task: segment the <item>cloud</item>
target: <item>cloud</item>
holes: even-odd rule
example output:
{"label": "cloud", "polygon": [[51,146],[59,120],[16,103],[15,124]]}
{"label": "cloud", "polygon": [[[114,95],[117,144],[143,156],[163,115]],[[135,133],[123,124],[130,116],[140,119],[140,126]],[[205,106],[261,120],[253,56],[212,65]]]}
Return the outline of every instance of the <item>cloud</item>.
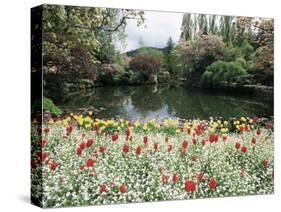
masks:
{"label": "cloud", "polygon": [[141,39],[145,46],[158,47],[162,47],[166,46],[168,38],[171,36],[174,42],[177,42],[180,36],[181,30],[180,31],[183,13],[169,12],[145,11],[145,23],[146,27],[142,25],[142,26],[137,27],[135,20],[129,20],[126,27],[125,32],[127,34],[126,43],[127,45],[125,51],[133,50],[140,47],[139,42]]}

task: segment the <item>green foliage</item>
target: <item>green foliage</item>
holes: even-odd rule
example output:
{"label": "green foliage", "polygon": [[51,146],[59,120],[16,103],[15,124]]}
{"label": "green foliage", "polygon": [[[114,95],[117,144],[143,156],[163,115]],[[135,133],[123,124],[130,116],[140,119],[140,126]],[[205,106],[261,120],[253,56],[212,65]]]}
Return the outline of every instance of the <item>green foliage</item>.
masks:
{"label": "green foliage", "polygon": [[247,62],[242,58],[240,58],[242,57],[238,58],[235,60],[235,64],[236,64],[246,70],[248,66]]}
{"label": "green foliage", "polygon": [[120,60],[119,53],[116,49],[114,42],[123,37],[127,19],[135,19],[138,26],[144,23],[144,12],[139,10],[102,8],[69,6],[57,5],[43,5],[43,56],[44,68],[48,73],[51,68],[55,66],[57,71],[52,74],[59,74],[64,77],[64,80],[71,81],[83,78],[96,79],[96,67],[101,63],[114,63]]}
{"label": "green foliage", "polygon": [[213,63],[209,66],[207,68],[201,78],[201,85],[204,87],[216,87],[225,82],[227,83],[235,81],[237,77],[242,75],[246,73],[246,72],[238,63],[232,62],[228,62],[220,61],[220,60]]}
{"label": "green foliage", "polygon": [[[33,104],[31,110],[32,113],[35,113],[39,111],[41,112],[43,110],[44,112],[47,111],[51,112],[54,115],[60,115],[62,113],[61,109],[54,104],[52,100],[46,97],[43,97],[43,99],[40,99],[36,100]],[[43,100],[43,103],[42,101]]]}
{"label": "green foliage", "polygon": [[124,73],[125,75],[125,71],[123,67],[117,64],[103,64],[99,69],[98,81],[99,81],[105,84],[119,84],[123,79]]}
{"label": "green foliage", "polygon": [[159,59],[161,62],[162,63],[163,63],[164,57],[164,53],[156,48],[146,47],[142,47],[138,49],[137,50],[135,54],[136,56],[140,55],[138,56],[148,56]]}
{"label": "green foliage", "polygon": [[251,46],[247,40],[244,40],[242,44],[241,49],[244,55],[244,57],[246,61],[250,61],[252,58],[252,56],[254,52],[254,48]]}
{"label": "green foliage", "polygon": [[80,87],[89,88],[93,88],[94,86],[94,81],[89,79],[80,79],[79,81]]}
{"label": "green foliage", "polygon": [[165,66],[166,70],[170,71],[171,73],[173,66],[172,55],[172,51],[175,45],[171,37],[170,36],[167,42],[167,46],[165,48]]}

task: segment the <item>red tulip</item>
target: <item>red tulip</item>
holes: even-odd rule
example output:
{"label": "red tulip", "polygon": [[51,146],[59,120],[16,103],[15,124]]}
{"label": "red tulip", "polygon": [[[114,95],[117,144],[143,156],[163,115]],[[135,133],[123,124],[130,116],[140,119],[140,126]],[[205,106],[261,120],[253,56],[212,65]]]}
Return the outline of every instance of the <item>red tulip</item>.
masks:
{"label": "red tulip", "polygon": [[192,161],[196,161],[197,157],[194,155],[192,155]]}
{"label": "red tulip", "polygon": [[117,134],[113,134],[112,137],[112,141],[116,141],[118,138],[118,134],[116,133]]}
{"label": "red tulip", "polygon": [[257,117],[253,117],[252,119],[254,124],[257,123],[258,118]]}
{"label": "red tulip", "polygon": [[81,148],[77,148],[76,152],[77,156],[80,156],[81,155],[83,150]]}
{"label": "red tulip", "polygon": [[99,152],[102,153],[104,153],[105,149],[105,147],[104,146],[100,146],[99,148]]}
{"label": "red tulip", "polygon": [[126,190],[126,185],[124,183],[119,187],[119,191],[122,193],[124,193]]}
{"label": "red tulip", "polygon": [[130,129],[129,128],[125,130],[125,133],[128,138],[130,135]]}
{"label": "red tulip", "polygon": [[45,128],[44,131],[46,134],[49,132],[49,128]]}
{"label": "red tulip", "polygon": [[100,135],[100,134],[98,130],[96,132],[97,137],[98,136]]}
{"label": "red tulip", "polygon": [[251,144],[256,144],[256,138],[253,137],[251,142],[253,143]]}
{"label": "red tulip", "polygon": [[68,126],[66,129],[67,133],[70,134],[72,132],[73,128],[73,126]]}
{"label": "red tulip", "polygon": [[87,143],[86,144],[86,145],[88,148],[92,146],[94,142],[94,140],[95,139],[92,138],[88,139]]}
{"label": "red tulip", "polygon": [[262,164],[266,167],[267,167],[269,162],[267,161],[269,160],[262,160]]}
{"label": "red tulip", "polygon": [[82,133],[82,138],[86,137],[86,134],[84,133]]}
{"label": "red tulip", "polygon": [[99,130],[99,125],[97,124],[94,125],[94,130],[97,131]]}
{"label": "red tulip", "polygon": [[168,145],[168,152],[170,152],[172,150],[173,146],[171,145],[172,144]]}
{"label": "red tulip", "polygon": [[89,167],[93,166],[93,164],[97,161],[91,158],[89,158],[86,162],[86,166]]}
{"label": "red tulip", "polygon": [[190,181],[185,181],[185,190],[188,192],[194,192],[196,189],[196,184],[192,181],[194,180],[188,180]]}
{"label": "red tulip", "polygon": [[168,176],[167,175],[163,175],[162,177],[162,181],[163,183],[167,183],[168,181]]}
{"label": "red tulip", "polygon": [[202,171],[198,176],[198,181],[201,182],[203,181],[204,177],[204,173]]}
{"label": "red tulip", "polygon": [[209,140],[211,143],[216,142],[218,141],[219,137],[217,134],[212,134],[209,136]]}
{"label": "red tulip", "polygon": [[215,178],[212,177],[210,180],[209,185],[210,189],[215,189],[217,185],[217,183],[215,179]]}
{"label": "red tulip", "polygon": [[182,142],[182,146],[185,150],[188,146],[188,144],[187,140],[185,140]]}
{"label": "red tulip", "polygon": [[175,174],[177,173],[174,173],[172,179],[175,184],[179,179],[179,177]]}
{"label": "red tulip", "polygon": [[187,133],[190,134],[191,132],[191,128],[187,128]]}
{"label": "red tulip", "polygon": [[168,142],[169,140],[169,138],[167,137],[165,137],[165,142]]}
{"label": "red tulip", "polygon": [[104,183],[101,187],[101,192],[106,192],[106,185]]}
{"label": "red tulip", "polygon": [[157,151],[158,147],[158,143],[154,143],[154,151]]}
{"label": "red tulip", "polygon": [[196,135],[201,135],[202,134],[202,130],[203,129],[200,128],[196,129],[195,133],[196,131]]}
{"label": "red tulip", "polygon": [[197,141],[194,137],[192,140],[193,145],[196,145],[197,143]]}
{"label": "red tulip", "polygon": [[39,134],[41,134],[42,130],[41,128],[36,128],[36,132]]}
{"label": "red tulip", "polygon": [[256,134],[259,135],[261,134],[261,130],[259,128],[256,130]]}
{"label": "red tulip", "polygon": [[270,122],[268,122],[266,126],[268,129],[272,129],[273,127],[272,123]]}
{"label": "red tulip", "polygon": [[136,154],[139,155],[140,155],[141,151],[141,147],[139,145],[136,149]]}
{"label": "red tulip", "polygon": [[235,148],[238,149],[240,148],[241,144],[238,142],[235,143]]}
{"label": "red tulip", "polygon": [[82,171],[83,169],[84,171],[84,167],[86,166],[82,165],[78,168]]}
{"label": "red tulip", "polygon": [[56,162],[52,162],[50,167],[52,171],[53,170],[57,170],[56,169],[58,165]]}
{"label": "red tulip", "polygon": [[202,139],[202,142],[201,142],[203,146],[206,144],[206,139]]}
{"label": "red tulip", "polygon": [[129,150],[129,145],[128,144],[124,144],[123,147],[123,151],[124,153],[128,153],[130,149]]}
{"label": "red tulip", "polygon": [[248,152],[247,151],[247,147],[244,145],[243,147],[242,145],[241,151],[244,153]]}
{"label": "red tulip", "polygon": [[180,149],[180,155],[183,155],[185,152],[185,150],[182,146]]}
{"label": "red tulip", "polygon": [[143,139],[144,144],[147,144],[148,140],[148,136],[144,136]]}
{"label": "red tulip", "polygon": [[47,141],[45,139],[41,139],[40,142],[40,144],[43,148],[43,146],[47,145]]}
{"label": "red tulip", "polygon": [[86,144],[87,143],[83,142],[82,143],[81,142],[79,146],[81,150],[82,148],[82,150],[86,148]]}

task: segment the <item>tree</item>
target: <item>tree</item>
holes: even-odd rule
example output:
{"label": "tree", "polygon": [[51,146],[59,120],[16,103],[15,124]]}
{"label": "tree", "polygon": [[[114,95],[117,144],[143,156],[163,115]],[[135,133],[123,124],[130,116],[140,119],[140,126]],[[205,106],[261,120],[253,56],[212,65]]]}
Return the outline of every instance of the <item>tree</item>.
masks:
{"label": "tree", "polygon": [[183,17],[181,29],[182,33],[181,31],[181,35],[180,37],[186,41],[189,41],[193,39],[193,30],[194,26],[193,24],[192,15],[190,14],[184,14]]}
{"label": "tree", "polygon": [[[107,32],[113,34],[123,31],[121,29],[125,26],[128,19],[137,19],[137,25],[144,23],[143,11],[136,10],[120,9],[97,8],[89,7],[62,6],[56,5],[44,5],[43,10],[43,57],[44,65],[48,70],[48,66],[56,66],[56,73],[68,72],[68,68],[70,59],[73,55],[73,50],[79,46],[80,50],[83,48],[88,51],[88,57],[89,61],[85,61],[82,57],[83,62],[90,62],[95,66],[100,63],[97,57],[105,59],[98,55],[104,42],[98,34]],[[105,39],[112,41],[112,37],[108,36]],[[92,75],[95,75],[95,69],[91,69]],[[108,49],[104,48],[103,50],[109,50],[112,42],[110,42]],[[73,62],[78,60],[72,60],[72,66],[74,65]],[[62,74],[66,75],[67,73]]]}
{"label": "tree", "polygon": [[144,81],[148,80],[150,75],[155,74],[157,74],[161,69],[161,63],[160,59],[152,55],[138,55],[134,57],[133,58],[129,64],[131,69],[136,72],[140,73]]}
{"label": "tree", "polygon": [[222,35],[224,42],[228,43],[231,42],[232,42],[232,41],[231,37],[232,39],[231,33],[232,33],[234,32],[230,29],[232,29],[233,21],[234,17],[230,16],[221,16],[220,21],[220,34]]}
{"label": "tree", "polygon": [[224,82],[228,83],[237,81],[237,77],[238,77],[246,73],[246,72],[239,64],[232,62],[226,62],[218,60],[207,67],[206,70],[201,77],[201,79],[200,84],[205,87],[216,87],[222,84],[224,84]]}
{"label": "tree", "polygon": [[206,35],[202,34],[194,43],[190,43],[182,42],[179,49],[178,48],[177,54],[182,64],[181,66],[189,73],[191,71],[195,71],[199,73],[203,73],[204,72],[206,67],[215,61],[219,59],[223,58],[224,54],[225,45],[222,40],[222,38],[216,35]]}
{"label": "tree", "polygon": [[165,66],[169,72],[172,72],[172,62],[173,64],[172,57],[172,51],[175,45],[171,37],[170,36],[167,42],[167,44],[165,48]]}
{"label": "tree", "polygon": [[273,86],[274,68],[274,51],[273,47],[274,45],[273,40],[274,42],[274,28],[273,19],[264,19],[256,22],[254,26],[258,30],[255,42],[255,45],[257,48],[253,56],[253,63],[251,66],[251,72],[254,74],[257,81],[263,84],[269,85]]}

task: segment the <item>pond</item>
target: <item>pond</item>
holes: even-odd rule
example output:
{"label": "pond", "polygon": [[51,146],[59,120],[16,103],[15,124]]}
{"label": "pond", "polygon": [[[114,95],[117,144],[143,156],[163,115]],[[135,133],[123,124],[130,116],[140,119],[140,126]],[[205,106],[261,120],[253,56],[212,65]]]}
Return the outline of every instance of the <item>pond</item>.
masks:
{"label": "pond", "polygon": [[194,118],[207,119],[210,117],[222,117],[227,119],[233,117],[249,116],[266,117],[268,118],[273,116],[273,102],[269,102],[255,97],[244,95],[227,95],[222,93],[191,90],[185,87],[151,86],[129,86],[125,87],[101,87],[90,90],[82,91],[66,96],[56,94],[51,97],[59,107],[60,106],[64,111],[71,112],[95,110],[95,117],[102,118],[123,118],[133,120],[139,120],[146,121],[152,118],[160,120],[166,117],[177,117],[185,119],[196,119]]}

